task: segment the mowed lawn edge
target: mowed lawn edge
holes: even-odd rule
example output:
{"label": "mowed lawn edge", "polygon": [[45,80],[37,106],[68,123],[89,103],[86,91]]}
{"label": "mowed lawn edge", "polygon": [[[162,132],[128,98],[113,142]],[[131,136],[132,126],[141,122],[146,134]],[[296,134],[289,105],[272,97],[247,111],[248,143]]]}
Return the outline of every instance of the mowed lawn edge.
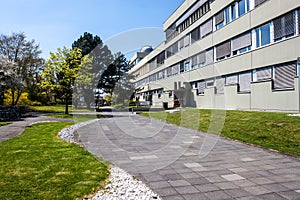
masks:
{"label": "mowed lawn edge", "polygon": [[59,131],[66,127],[75,124],[68,122],[53,122],[49,123],[43,123],[37,124],[27,127],[22,135],[7,141],[0,143],[0,199],[75,199],[82,198],[95,192],[106,184],[109,173],[108,167],[102,160],[95,157],[83,148],[77,145],[65,142],[57,137]]}
{"label": "mowed lawn edge", "polygon": [[141,113],[141,115],[165,121],[169,123],[198,130],[207,133],[219,134],[224,137],[229,138],[247,143],[256,145],[288,154],[296,156],[300,156],[300,117],[290,116],[286,113],[266,112],[244,111],[228,110],[226,111],[218,110],[195,109],[192,108],[188,109],[182,109],[182,112],[168,113],[163,111],[161,112],[155,112]]}

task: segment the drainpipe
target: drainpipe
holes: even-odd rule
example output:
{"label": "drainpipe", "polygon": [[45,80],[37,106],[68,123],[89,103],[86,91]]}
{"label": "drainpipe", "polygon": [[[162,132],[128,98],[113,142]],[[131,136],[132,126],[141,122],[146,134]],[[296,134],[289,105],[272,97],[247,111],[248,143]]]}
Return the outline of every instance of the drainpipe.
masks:
{"label": "drainpipe", "polygon": [[298,80],[298,111],[300,115],[300,57],[298,57],[297,60],[297,66]]}

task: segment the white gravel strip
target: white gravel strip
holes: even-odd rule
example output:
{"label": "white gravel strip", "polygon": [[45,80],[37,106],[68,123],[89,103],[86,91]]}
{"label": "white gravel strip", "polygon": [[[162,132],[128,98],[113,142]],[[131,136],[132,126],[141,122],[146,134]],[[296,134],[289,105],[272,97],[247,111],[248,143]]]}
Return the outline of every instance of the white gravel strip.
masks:
{"label": "white gravel strip", "polygon": [[[130,174],[119,168],[114,165],[110,170],[109,182],[104,189],[99,191],[91,198],[88,200],[161,200],[161,198],[143,183],[130,175]],[[99,120],[99,119],[89,121],[73,125],[60,131],[58,135],[60,138],[68,142],[73,143],[79,144],[78,141],[78,136],[77,129],[83,126],[85,126]]]}
{"label": "white gravel strip", "polygon": [[161,200],[161,198],[156,194],[153,191],[140,181],[136,179],[129,174],[123,170],[117,167],[112,167],[110,171],[111,172],[110,179],[110,183],[106,185],[105,189],[97,192],[97,194],[89,200]]}

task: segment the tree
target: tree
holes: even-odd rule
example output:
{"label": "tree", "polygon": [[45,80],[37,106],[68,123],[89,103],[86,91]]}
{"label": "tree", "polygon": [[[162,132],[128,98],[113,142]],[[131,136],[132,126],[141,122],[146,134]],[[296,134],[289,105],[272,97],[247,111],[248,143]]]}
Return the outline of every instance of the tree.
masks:
{"label": "tree", "polygon": [[[97,84],[103,72],[107,67],[113,60],[113,56],[112,56],[111,52],[106,45],[105,46],[99,36],[93,36],[92,34],[85,32],[82,36],[72,44],[72,48],[80,48],[82,51],[82,55],[83,57],[89,55],[89,56],[92,60],[92,64],[89,68],[89,70],[84,69],[84,74],[88,77],[92,77],[91,82],[91,84],[87,85],[85,84],[81,85],[81,87],[80,91],[84,97],[85,102],[88,108],[90,108],[90,104],[93,102],[94,98],[95,89],[97,88]],[[87,86],[88,87],[83,87],[83,86]]]}
{"label": "tree", "polygon": [[14,33],[10,36],[4,35],[0,35],[0,55],[5,56],[7,60],[16,64],[15,72],[17,76],[18,83],[18,87],[12,87],[11,90],[12,101],[12,105],[16,105],[18,102],[23,90],[32,86],[36,85],[34,76],[37,70],[43,62],[43,60],[40,56],[41,52],[39,49],[39,45],[35,44],[35,40],[28,41],[24,33]]}
{"label": "tree", "polygon": [[6,90],[19,88],[21,87],[21,83],[18,80],[17,74],[16,73],[17,65],[13,62],[9,61],[6,57],[2,56],[0,59],[0,105],[3,105],[4,103],[4,94]]}
{"label": "tree", "polygon": [[74,49],[70,49],[66,47],[62,49],[58,48],[56,53],[50,52],[50,57],[45,64],[44,70],[42,76],[44,79],[42,83],[42,87],[47,90],[52,91],[57,94],[61,96],[65,103],[65,114],[69,114],[68,107],[68,103],[72,96],[74,83],[78,73],[78,71],[82,63],[82,56],[81,49],[78,48]]}
{"label": "tree", "polygon": [[114,60],[107,68],[102,74],[97,87],[102,89],[107,93],[112,94],[116,85],[121,78],[131,69],[131,66],[127,61],[125,56],[119,52],[114,56],[115,58]]}

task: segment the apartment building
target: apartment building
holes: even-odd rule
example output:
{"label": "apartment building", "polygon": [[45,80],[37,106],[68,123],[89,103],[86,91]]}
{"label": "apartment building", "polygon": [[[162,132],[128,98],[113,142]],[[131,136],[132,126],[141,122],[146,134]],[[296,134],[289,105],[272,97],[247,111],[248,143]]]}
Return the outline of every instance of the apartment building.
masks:
{"label": "apartment building", "polygon": [[136,99],[150,101],[153,107],[178,107],[176,106],[221,109],[263,110],[278,111],[299,111],[299,85],[298,70],[300,59],[300,0],[185,0],[163,24],[166,37],[162,43],[133,67],[130,72],[135,75]]}

